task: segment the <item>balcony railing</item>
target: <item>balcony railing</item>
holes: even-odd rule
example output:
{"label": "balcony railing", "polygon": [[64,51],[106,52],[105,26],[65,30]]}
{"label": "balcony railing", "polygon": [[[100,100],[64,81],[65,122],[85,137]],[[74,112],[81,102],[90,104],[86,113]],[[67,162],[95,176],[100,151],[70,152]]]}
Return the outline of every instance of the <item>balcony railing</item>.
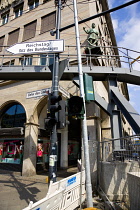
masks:
{"label": "balcony railing", "polygon": [[[86,52],[87,46],[81,46],[81,51],[82,65],[85,66],[103,66],[120,67],[129,68],[131,72],[132,71],[134,62],[136,62],[139,64],[140,60],[139,58],[140,52],[139,52],[125,48],[120,47],[108,46],[109,47],[103,46],[98,46],[95,48],[100,50],[98,54],[98,50],[92,51],[89,50],[88,53]],[[48,66],[52,64],[54,58],[54,54],[45,54],[44,52],[43,56],[40,54],[22,55],[18,55],[8,54],[6,50],[8,46],[0,46],[1,50],[3,48],[0,55],[0,65],[1,67],[8,66],[14,66],[12,65],[19,66],[33,66],[31,65],[38,66]],[[66,59],[68,62],[68,66],[78,65],[77,64],[77,55],[76,46],[65,46],[65,51],[64,53],[60,53],[60,60],[62,60]],[[117,56],[115,53],[117,50],[119,53]]]}

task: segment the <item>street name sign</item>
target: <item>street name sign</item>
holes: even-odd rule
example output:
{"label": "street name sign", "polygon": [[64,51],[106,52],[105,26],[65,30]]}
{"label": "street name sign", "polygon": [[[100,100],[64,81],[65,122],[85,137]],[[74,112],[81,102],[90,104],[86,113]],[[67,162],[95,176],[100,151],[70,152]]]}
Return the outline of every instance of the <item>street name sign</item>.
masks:
{"label": "street name sign", "polygon": [[8,52],[15,54],[30,54],[47,53],[57,53],[64,52],[64,40],[60,39],[56,40],[40,41],[34,42],[30,42],[18,43],[8,48],[7,49]]}

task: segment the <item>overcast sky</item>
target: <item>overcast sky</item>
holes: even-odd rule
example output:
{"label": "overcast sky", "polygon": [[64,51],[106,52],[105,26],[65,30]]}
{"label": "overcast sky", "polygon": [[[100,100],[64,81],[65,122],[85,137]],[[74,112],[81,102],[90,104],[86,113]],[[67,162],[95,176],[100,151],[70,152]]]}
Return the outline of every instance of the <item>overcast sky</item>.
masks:
{"label": "overcast sky", "polygon": [[[139,2],[119,10],[112,13],[111,14],[114,28],[118,47],[122,47],[134,50],[140,52],[140,2]],[[129,90],[130,102],[132,104],[136,111],[140,113],[140,86],[128,85]],[[109,0],[109,6],[110,8],[118,6],[127,2],[131,0]],[[140,71],[140,62],[136,62],[133,64],[133,68]],[[137,58],[140,54],[140,53],[136,53],[131,52],[128,54],[134,58]],[[122,64],[125,66],[126,68],[126,64]]]}

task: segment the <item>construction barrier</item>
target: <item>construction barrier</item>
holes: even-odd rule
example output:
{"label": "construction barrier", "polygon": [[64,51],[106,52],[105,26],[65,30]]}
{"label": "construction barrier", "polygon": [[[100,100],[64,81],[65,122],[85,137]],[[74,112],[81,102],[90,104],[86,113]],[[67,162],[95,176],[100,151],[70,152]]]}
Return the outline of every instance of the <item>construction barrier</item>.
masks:
{"label": "construction barrier", "polygon": [[72,210],[78,207],[80,204],[81,203],[85,201],[85,170],[82,171],[59,181],[54,183],[50,182],[50,185],[46,197],[37,202],[33,203],[34,202],[30,201],[29,206],[23,209],[24,210]]}

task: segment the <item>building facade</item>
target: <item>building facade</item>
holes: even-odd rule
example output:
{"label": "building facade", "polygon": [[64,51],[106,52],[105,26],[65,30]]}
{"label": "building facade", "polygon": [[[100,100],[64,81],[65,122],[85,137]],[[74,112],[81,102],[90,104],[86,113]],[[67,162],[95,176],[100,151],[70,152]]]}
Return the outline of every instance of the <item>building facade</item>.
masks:
{"label": "building facade", "polygon": [[[44,77],[44,80],[9,80],[0,82],[0,145],[1,149],[0,158],[0,167],[9,167],[17,165],[18,170],[22,170],[22,175],[27,176],[35,175],[36,170],[48,169],[48,163],[50,139],[49,131],[45,129],[45,119],[47,114],[48,100],[48,96],[53,82]],[[55,30],[56,23],[57,9],[52,0],[20,0],[14,1],[11,0],[7,1],[1,1],[0,8],[1,21],[0,40],[0,49],[1,65],[10,67],[19,66],[48,66],[53,64],[53,55],[44,54],[34,55],[30,54],[25,56],[21,55],[15,56],[9,55],[6,51],[7,47],[16,43],[54,40],[56,36],[51,36],[50,30]],[[101,50],[105,56],[98,56],[91,58],[91,64],[97,66],[120,66],[119,62],[116,58],[110,59],[111,55],[118,55],[117,47],[113,48],[108,46],[116,46],[116,41],[110,16],[109,14],[95,19],[79,25],[81,48],[81,53],[85,55],[85,48],[87,44],[87,34],[84,32],[83,27],[89,29],[94,22],[99,33],[98,44]],[[86,103],[87,117],[87,122],[89,146],[91,165],[91,171],[95,182],[97,170],[97,142],[104,138],[112,138],[110,116],[103,111],[100,107],[93,102]],[[62,129],[58,129],[58,167],[66,168],[72,165],[76,164],[77,159],[81,157],[81,125],[80,120],[69,118],[70,124]],[[65,39],[65,52],[61,54],[60,59],[65,58],[69,59],[71,65],[77,65],[75,33],[75,28],[73,27],[61,32],[61,39]],[[78,16],[83,19],[108,9],[107,1],[87,1],[85,5],[83,1],[77,0],[78,10]],[[79,95],[79,88],[70,80],[60,80],[59,85],[59,93],[65,101],[73,95]],[[61,13],[61,28],[74,22],[73,13],[73,5],[68,1],[63,5]],[[107,81],[94,81],[94,89],[105,101],[109,102],[109,90]],[[126,84],[122,83],[117,83],[120,90],[129,100]],[[122,121],[123,128],[122,132],[130,133],[130,127],[123,116]],[[89,59],[82,57],[83,64],[89,62]]]}

